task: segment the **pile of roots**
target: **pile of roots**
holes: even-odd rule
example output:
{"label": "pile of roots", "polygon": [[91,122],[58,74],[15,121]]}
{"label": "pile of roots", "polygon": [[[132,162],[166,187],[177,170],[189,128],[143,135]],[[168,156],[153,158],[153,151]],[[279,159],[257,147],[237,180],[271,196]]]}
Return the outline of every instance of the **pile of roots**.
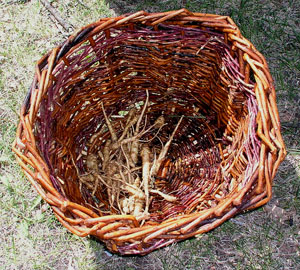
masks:
{"label": "pile of roots", "polygon": [[[149,105],[149,94],[147,90],[147,95],[146,100],[137,106],[135,104],[127,111],[120,112],[120,116],[122,125],[122,132],[117,133],[114,128],[113,119],[106,114],[103,104],[101,104],[105,122],[100,131],[93,135],[88,143],[91,147],[97,141],[101,141],[105,140],[103,151],[99,150],[97,154],[91,153],[87,153],[85,159],[85,166],[86,170],[82,175],[73,159],[73,163],[76,168],[80,184],[80,191],[84,185],[89,190],[91,195],[95,198],[95,194],[98,189],[105,190],[108,200],[110,209],[114,209],[117,213],[134,215],[139,220],[149,219],[149,206],[154,194],[158,195],[163,200],[170,202],[175,202],[178,198],[176,196],[162,192],[155,184],[155,178],[162,164],[165,159],[171,144],[184,116],[180,117],[177,124],[174,129],[167,142],[165,144],[159,136],[167,124],[163,115],[159,116],[151,123],[145,114]],[[166,175],[165,170],[160,173]]]}

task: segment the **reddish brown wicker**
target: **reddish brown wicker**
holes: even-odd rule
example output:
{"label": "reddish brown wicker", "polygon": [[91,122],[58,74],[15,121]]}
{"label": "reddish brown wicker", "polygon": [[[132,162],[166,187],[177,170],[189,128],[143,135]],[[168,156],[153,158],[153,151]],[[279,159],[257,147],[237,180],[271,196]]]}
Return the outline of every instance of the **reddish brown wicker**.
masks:
{"label": "reddish brown wicker", "polygon": [[[70,231],[79,236],[93,235],[104,241],[110,250],[123,254],[145,254],[164,246],[211,230],[238,213],[261,206],[270,200],[272,181],[280,163],[284,159],[286,152],[280,129],[280,123],[276,103],[274,86],[265,59],[248,40],[244,38],[231,18],[217,15],[194,13],[182,8],[181,10],[151,14],[143,11],[114,18],[104,18],[81,29],[38,61],[34,79],[21,110],[20,119],[13,150],[26,176],[45,201],[50,204],[58,220]],[[84,171],[84,163],[80,153],[84,151],[96,153],[103,145],[107,131],[93,146],[87,143],[91,137],[99,131],[104,122],[100,103],[103,102],[106,112],[111,115],[127,109],[130,104],[144,100],[148,89],[151,103],[146,115],[149,121],[163,114],[169,123],[162,140],[166,140],[174,128],[180,115],[184,115],[183,123],[176,135],[168,155],[157,176],[158,183],[165,192],[173,191],[180,200],[175,203],[153,200],[150,211],[151,217],[143,225],[132,215],[121,215],[114,210],[103,211],[96,208],[98,200],[105,206],[106,197],[100,188],[93,198],[88,190],[80,191],[78,178],[72,162],[73,156],[79,169]],[[120,130],[120,122],[114,121],[115,128]]]}

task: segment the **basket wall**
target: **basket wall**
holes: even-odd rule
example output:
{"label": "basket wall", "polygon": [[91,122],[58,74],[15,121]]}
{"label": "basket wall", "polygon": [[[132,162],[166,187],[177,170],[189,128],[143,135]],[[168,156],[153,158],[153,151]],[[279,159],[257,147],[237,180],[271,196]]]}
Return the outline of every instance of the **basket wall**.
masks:
{"label": "basket wall", "polygon": [[[242,36],[238,28],[229,17],[189,12],[183,9],[175,11],[149,14],[143,11],[114,18],[104,18],[81,29],[62,44],[51,51],[38,61],[35,76],[21,110],[20,119],[13,150],[25,174],[45,201],[49,203],[60,222],[72,232],[79,236],[94,235],[106,243],[110,250],[124,254],[145,254],[162,246],[206,232],[218,226],[231,217],[246,210],[258,207],[269,201],[272,193],[272,181],[280,163],[286,155],[285,147],[280,132],[280,123],[276,103],[274,85],[265,60],[252,44]],[[165,192],[174,191],[179,200],[177,205],[154,199],[152,203],[151,218],[144,223],[129,215],[122,215],[105,205],[106,197],[100,188],[93,198],[88,190],[80,186],[74,161],[82,173],[85,167],[84,152],[95,153],[103,148],[109,133],[102,130],[104,120],[101,101],[107,114],[115,116],[127,110],[130,104],[138,104],[146,99],[146,88],[149,92],[150,105],[147,111],[147,118],[150,122],[163,114],[169,123],[163,138],[167,140],[178,120],[178,116],[185,115],[184,119],[166,160],[158,173],[157,178],[165,178],[162,188]],[[121,130],[122,120],[113,122],[115,130]],[[89,143],[95,134],[99,134],[94,144]],[[97,209],[97,201],[103,202],[103,209]]]}

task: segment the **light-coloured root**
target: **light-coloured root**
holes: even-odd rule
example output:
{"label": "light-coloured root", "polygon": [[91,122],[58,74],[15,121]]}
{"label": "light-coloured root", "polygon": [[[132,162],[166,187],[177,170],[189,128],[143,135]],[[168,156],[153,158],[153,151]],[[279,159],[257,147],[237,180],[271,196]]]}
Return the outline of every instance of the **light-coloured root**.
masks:
{"label": "light-coloured root", "polygon": [[128,177],[128,184],[134,185],[135,181],[134,178],[135,178],[137,174],[136,171],[141,171],[139,170],[143,167],[139,166],[141,167],[133,167],[131,168],[123,164],[119,163],[117,164],[126,170],[122,173]]}
{"label": "light-coloured root", "polygon": [[164,193],[158,190],[155,190],[151,189],[150,192],[151,193],[157,194],[161,196],[162,198],[163,196],[163,199],[169,202],[175,202],[177,199],[177,197],[170,195]]}
{"label": "light-coloured root", "polygon": [[128,197],[130,198],[125,197],[120,199],[120,209],[123,214],[129,214],[133,213],[134,209],[134,203],[135,205],[134,198],[132,197]]}
{"label": "light-coloured root", "polygon": [[103,102],[101,102],[101,106],[103,113],[106,123],[107,126],[111,135],[111,138],[112,142],[116,142],[117,141],[117,137],[113,127],[112,126],[111,122],[110,121],[108,118],[103,105]]}
{"label": "light-coloured root", "polygon": [[153,175],[156,175],[160,167],[163,160],[164,160],[167,153],[174,137],[176,133],[183,118],[183,116],[181,116],[181,117],[177,124],[168,141],[163,147],[155,163],[153,163],[153,168],[151,168]]}
{"label": "light-coloured root", "polygon": [[97,175],[94,175],[95,182],[94,183],[94,187],[92,192],[92,196],[94,196],[98,188],[99,182],[99,177],[98,179]]}
{"label": "light-coloured root", "polygon": [[86,163],[88,171],[91,172],[98,173],[99,169],[98,166],[98,160],[96,155],[91,153],[87,155]]}
{"label": "light-coloured root", "polygon": [[143,182],[142,180],[145,196],[145,213],[148,213],[149,205],[149,192],[150,174],[150,150],[148,145],[146,144],[144,145],[143,146],[141,151],[142,161],[142,176]]}
{"label": "light-coloured root", "polygon": [[143,212],[144,203],[145,199],[145,195],[141,189],[139,187],[140,182],[139,178],[136,179],[133,185],[128,184],[124,175],[120,169],[120,175],[122,179],[122,184],[121,188],[129,193],[129,197],[122,198],[121,201],[121,212],[132,214],[136,216],[140,216]]}
{"label": "light-coloured root", "polygon": [[104,147],[103,151],[103,155],[102,170],[105,171],[107,167],[108,163],[110,159],[110,152],[111,140],[107,140]]}
{"label": "light-coloured root", "polygon": [[137,217],[138,217],[144,214],[145,212],[145,214],[149,212],[147,211],[146,213],[146,209],[144,212],[143,210],[144,204],[144,200],[138,199],[135,200],[133,215]]}
{"label": "light-coloured root", "polygon": [[110,189],[114,188],[110,185],[107,183],[111,183],[112,182],[111,179],[106,178],[108,177],[104,177],[104,178],[108,179],[106,181],[103,179],[103,174],[102,176],[99,174],[98,174],[95,176],[99,179],[99,183],[100,182],[105,186]]}
{"label": "light-coloured root", "polygon": [[162,128],[165,124],[165,119],[163,115],[162,115],[158,117],[154,123],[154,128],[158,128],[158,129]]}
{"label": "light-coloured root", "polygon": [[139,188],[140,190],[142,187],[143,183],[141,181],[139,176],[137,176],[134,181],[134,186]]}
{"label": "light-coloured root", "polygon": [[[81,192],[82,190],[82,184],[83,184],[89,189],[95,191],[93,190],[97,190],[98,183],[95,179],[95,177],[92,173],[88,173],[83,175],[80,175],[79,170],[72,156],[71,160],[72,159],[73,166],[75,167],[77,174],[77,175],[79,179],[79,188]],[[96,181],[97,185],[94,184]]]}
{"label": "light-coloured root", "polygon": [[[136,198],[134,208],[133,215],[138,218],[143,219],[147,219],[149,215],[147,207],[147,205],[145,206],[145,210],[142,209],[144,209],[145,199],[145,195],[144,193],[144,198]],[[140,179],[138,176],[135,180],[134,185],[139,188],[140,188],[141,184],[142,184]],[[147,196],[146,198],[146,204],[147,202]]]}
{"label": "light-coloured root", "polygon": [[116,150],[122,146],[120,145],[132,143],[133,142],[143,136],[143,135],[151,130],[151,127],[146,130],[143,130],[139,133],[138,134],[128,138],[121,140],[123,141],[118,141],[112,144],[111,146],[111,150]]}
{"label": "light-coloured root", "polygon": [[[133,168],[131,167],[135,167],[135,165],[132,160],[129,154],[129,151],[127,145],[122,145],[122,143],[120,147],[121,149],[123,154],[126,162],[126,166],[124,166],[128,169]],[[119,163],[119,165],[123,165],[121,164]]]}
{"label": "light-coloured root", "polygon": [[123,188],[124,188],[124,190],[128,191],[128,192],[133,198],[137,198],[138,199],[143,200],[145,199],[145,195],[142,190],[141,191],[138,187],[126,184]]}
{"label": "light-coloured root", "polygon": [[100,158],[102,162],[104,161],[104,157],[103,153],[99,150],[97,153],[99,158]]}
{"label": "light-coloured root", "polygon": [[117,203],[117,204],[119,208],[120,194],[120,186],[121,184],[120,183],[116,183],[116,187],[114,189],[115,199]]}
{"label": "light-coloured root", "polygon": [[146,141],[143,142],[149,143],[155,139],[156,138],[158,138],[161,143],[160,137],[159,139],[158,135],[159,133],[164,126],[168,124],[165,124],[165,120],[163,116],[160,116],[150,128],[158,129],[155,134],[152,138]]}
{"label": "light-coloured root", "polygon": [[137,135],[139,132],[141,122],[143,118],[145,112],[148,105],[149,99],[149,92],[150,91],[146,90],[146,95],[147,95],[145,103],[140,116],[137,122],[135,131],[134,135]]}
{"label": "light-coloured root", "polygon": [[[116,196],[115,191],[117,187],[115,184],[115,181],[111,180],[114,178],[119,178],[121,177],[117,174],[118,166],[115,162],[111,162],[107,168],[107,191],[109,199],[110,204],[113,208],[113,206],[115,199]],[[113,188],[109,188],[110,185]]]}
{"label": "light-coloured root", "polygon": [[130,128],[138,121],[138,117],[136,116],[135,116],[128,122],[130,123],[127,123],[121,136],[118,140],[120,143],[123,140],[128,133],[129,128]]}
{"label": "light-coloured root", "polygon": [[85,186],[91,190],[95,189],[94,188],[94,182],[95,180],[93,175],[91,174],[86,174],[88,175],[83,175],[79,176],[79,178],[80,182],[84,184]]}
{"label": "light-coloured root", "polygon": [[156,153],[154,153],[154,156],[152,164],[150,171],[150,182],[149,186],[152,188],[154,187],[155,179],[153,176],[154,176],[153,169],[154,171],[154,165],[157,159],[156,157]]}
{"label": "light-coloured root", "polygon": [[139,148],[139,144],[138,140],[134,140],[136,141],[133,141],[131,145],[131,149],[130,156],[132,161],[134,165],[133,167],[137,164],[138,160]]}
{"label": "light-coloured root", "polygon": [[99,137],[100,137],[103,132],[104,128],[104,126],[102,126],[99,131],[92,135],[89,141],[90,148],[92,146],[93,146],[98,138]]}
{"label": "light-coloured root", "polygon": [[124,185],[120,186],[129,193],[130,197],[131,197],[143,200],[145,199],[145,195],[144,193],[139,187],[140,180],[135,180],[134,185],[129,184],[124,175],[122,171],[120,169],[120,173],[121,179],[117,181],[123,182],[121,183]]}
{"label": "light-coloured root", "polygon": [[121,140],[123,141],[118,141],[112,144],[111,146],[111,150],[116,150],[120,148],[122,144],[127,144],[133,142],[133,141],[138,139],[140,135],[141,136],[143,135],[139,134],[136,136],[135,136],[128,138]]}
{"label": "light-coloured root", "polygon": [[136,114],[136,108],[134,107],[130,109],[128,113],[126,124],[127,126],[128,124],[131,120]]}

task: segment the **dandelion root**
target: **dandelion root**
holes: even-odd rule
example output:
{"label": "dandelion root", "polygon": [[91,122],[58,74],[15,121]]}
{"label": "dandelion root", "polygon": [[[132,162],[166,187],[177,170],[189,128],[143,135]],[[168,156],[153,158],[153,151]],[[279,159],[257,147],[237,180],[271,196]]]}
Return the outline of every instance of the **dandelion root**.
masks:
{"label": "dandelion root", "polygon": [[[160,135],[166,125],[166,118],[162,115],[150,124],[153,118],[147,118],[146,113],[149,103],[149,93],[146,89],[146,97],[143,107],[139,109],[135,107],[130,109],[120,122],[116,122],[115,117],[109,118],[105,111],[103,103],[101,103],[102,112],[105,120],[103,125],[98,132],[91,136],[89,143],[96,151],[97,155],[89,152],[86,156],[85,161],[86,174],[80,174],[73,159],[79,179],[80,189],[84,185],[93,197],[97,196],[97,192],[100,188],[102,192],[107,192],[108,203],[98,202],[104,207],[108,205],[111,211],[116,211],[122,214],[131,214],[143,222],[150,217],[149,211],[151,196],[158,195],[163,200],[174,203],[177,199],[176,197],[156,189],[154,181],[158,171],[169,150],[171,144],[183,118],[181,117],[165,145],[161,142]],[[97,143],[103,143],[104,137],[106,142],[97,148]]]}

